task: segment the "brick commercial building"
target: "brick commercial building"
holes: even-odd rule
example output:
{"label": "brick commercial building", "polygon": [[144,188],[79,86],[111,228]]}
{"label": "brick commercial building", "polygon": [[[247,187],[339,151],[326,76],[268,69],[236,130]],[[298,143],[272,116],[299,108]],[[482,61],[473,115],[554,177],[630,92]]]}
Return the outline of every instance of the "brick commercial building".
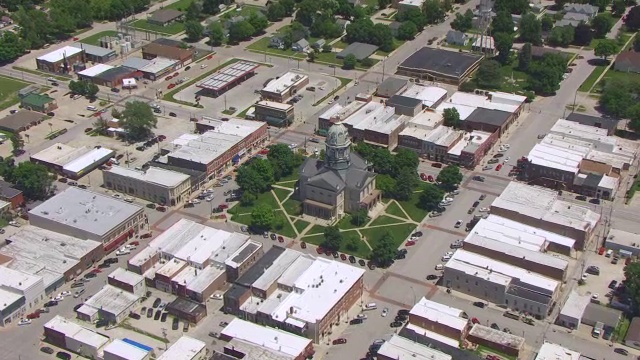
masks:
{"label": "brick commercial building", "polygon": [[134,69],[122,66],[119,66],[102,72],[93,76],[92,78],[93,83],[104,86],[109,87],[115,87],[119,86],[123,84],[123,80],[129,78],[141,78],[143,73]]}
{"label": "brick commercial building", "polygon": [[146,45],[142,47],[142,58],[148,60],[152,60],[158,57],[166,58],[178,61],[181,66],[185,66],[193,62],[195,57],[195,50],[165,45],[158,43],[154,42]]}
{"label": "brick commercial building", "polygon": [[432,332],[449,338],[454,339],[458,342],[462,341],[466,336],[469,329],[469,320],[463,317],[463,311],[458,309],[429,300],[423,297],[418,303],[414,305],[409,314],[409,323]]}
{"label": "brick commercial building", "polygon": [[256,150],[264,144],[268,136],[266,123],[255,121],[235,119],[227,121],[219,121],[216,130],[211,130],[199,135],[191,134],[186,134],[173,141],[171,145],[166,148],[167,164],[178,167],[206,172],[210,179],[221,174],[230,167],[238,163],[244,157]]}
{"label": "brick commercial building", "polygon": [[8,202],[11,204],[11,209],[16,209],[24,204],[24,196],[22,191],[15,188],[14,185],[3,180],[0,180],[0,200]]}
{"label": "brick commercial building", "polygon": [[295,113],[294,112],[294,106],[290,104],[285,104],[273,101],[260,101],[255,104],[255,110],[254,114],[255,120],[264,121],[272,126],[285,127],[290,125],[294,120]]}
{"label": "brick commercial building", "polygon": [[108,337],[95,332],[61,316],[57,315],[44,325],[44,335],[45,341],[58,347],[79,354],[84,357],[91,358],[100,358],[99,354],[103,346],[107,345],[109,341]]}
{"label": "brick commercial building", "polygon": [[144,281],[144,277],[140,275],[122,268],[118,268],[109,274],[107,280],[108,284],[126,291],[133,294],[140,296],[144,296],[146,292],[146,287]]}
{"label": "brick commercial building", "polygon": [[74,64],[85,62],[85,53],[83,49],[78,48],[71,46],[65,46],[41,56],[36,59],[37,69],[48,72],[66,74],[71,72]]}
{"label": "brick commercial building", "polygon": [[474,55],[469,53],[463,53],[456,51],[452,51],[427,47],[423,47],[403,61],[398,67],[397,74],[430,81],[449,83],[455,85],[459,85],[468,79],[478,68],[483,56]]}
{"label": "brick commercial building", "polygon": [[469,342],[487,347],[487,348],[495,350],[503,354],[506,354],[518,358],[525,345],[525,339],[522,337],[514,335],[479,324],[474,324],[466,339]]}
{"label": "brick commercial building", "polygon": [[263,99],[279,102],[284,102],[301,90],[307,85],[309,84],[309,77],[303,74],[294,72],[288,72],[283,75],[269,82],[260,92]]}
{"label": "brick commercial building", "polygon": [[138,170],[117,166],[113,166],[108,170],[102,171],[104,187],[111,189],[156,203],[170,206],[174,206],[182,203],[188,200],[191,193],[191,185],[189,175],[184,174],[177,172],[154,167],[150,167],[145,170]]}
{"label": "brick commercial building", "polygon": [[473,131],[465,134],[460,141],[451,148],[447,153],[446,162],[452,164],[456,164],[464,168],[472,169],[479,164],[486,154],[490,151],[493,146],[499,139],[498,132],[488,133],[490,132]]}

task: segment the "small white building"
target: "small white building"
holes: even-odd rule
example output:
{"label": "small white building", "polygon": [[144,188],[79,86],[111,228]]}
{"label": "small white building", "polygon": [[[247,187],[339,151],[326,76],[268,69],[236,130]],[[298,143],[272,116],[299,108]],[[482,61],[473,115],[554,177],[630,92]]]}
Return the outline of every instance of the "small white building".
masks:
{"label": "small white building", "polygon": [[605,243],[605,247],[621,254],[623,257],[638,256],[640,255],[640,234],[628,232],[617,229],[610,229]]}
{"label": "small white building", "polygon": [[174,206],[188,200],[191,190],[190,176],[186,174],[156,167],[151,167],[146,170],[139,170],[117,166],[113,166],[108,170],[103,170],[103,183],[106,188],[113,190],[156,203]]}
{"label": "small white building", "polygon": [[[134,310],[139,303],[140,296],[128,292],[110,285],[106,285],[97,293],[90,298],[86,300],[83,306],[89,307],[97,310],[100,318],[104,319],[113,324],[118,324],[128,317],[129,313]],[[82,318],[82,314],[78,310],[78,316]]]}
{"label": "small white building", "polygon": [[580,353],[561,346],[556,344],[552,343],[545,342],[540,348],[536,357],[535,360],[578,360],[582,357]]}
{"label": "small white building", "polygon": [[422,344],[394,334],[388,341],[384,342],[377,352],[377,359],[384,360],[453,360],[452,356],[435,349]]}
{"label": "small white building", "polygon": [[101,349],[109,342],[109,338],[84,327],[72,321],[57,315],[44,325],[44,335],[46,341],[56,346],[76,353],[88,358],[92,358],[96,359],[101,358]]}
{"label": "small white building", "polygon": [[103,360],[148,360],[151,356],[151,352],[146,351],[139,347],[137,347],[119,339],[116,339],[104,348],[104,355]]}
{"label": "small white building", "polygon": [[136,295],[140,296],[144,296],[146,289],[145,281],[143,276],[133,272],[119,267],[110,274],[108,276],[108,284]]}
{"label": "small white building", "polygon": [[199,340],[186,336],[182,336],[166,351],[155,359],[160,360],[193,360],[198,358],[205,353],[206,344]]}
{"label": "small white building", "polygon": [[581,295],[575,291],[571,291],[571,292],[560,312],[556,321],[556,324],[572,329],[577,329],[581,323],[582,318],[585,312],[586,307],[591,302],[590,296],[586,295]]}

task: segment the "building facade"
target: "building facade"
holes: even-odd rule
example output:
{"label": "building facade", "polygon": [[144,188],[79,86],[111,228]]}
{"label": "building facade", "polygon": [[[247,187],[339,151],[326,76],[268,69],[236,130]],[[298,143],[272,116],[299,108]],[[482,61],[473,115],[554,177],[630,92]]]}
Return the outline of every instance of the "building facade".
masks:
{"label": "building facade", "polygon": [[188,175],[164,169],[153,167],[141,171],[117,166],[112,166],[110,170],[103,171],[103,184],[107,188],[156,203],[174,206],[182,203],[188,200],[191,192],[191,187],[190,178]]}
{"label": "building facade", "polygon": [[294,112],[294,106],[290,104],[284,104],[272,101],[261,101],[255,104],[255,120],[264,121],[273,126],[286,127],[290,125],[294,120],[295,113]]}

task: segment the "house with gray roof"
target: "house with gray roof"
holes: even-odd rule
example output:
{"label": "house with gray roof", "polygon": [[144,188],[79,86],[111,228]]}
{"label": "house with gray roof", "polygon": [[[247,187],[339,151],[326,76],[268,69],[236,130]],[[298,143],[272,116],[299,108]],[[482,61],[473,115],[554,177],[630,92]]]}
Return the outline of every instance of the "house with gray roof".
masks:
{"label": "house with gray roof", "polygon": [[292,44],[292,50],[298,52],[305,52],[309,50],[310,49],[310,45],[308,41],[305,39],[301,39],[296,42]]}
{"label": "house with gray roof", "polygon": [[446,36],[446,42],[451,45],[465,46],[469,39],[467,35],[464,33],[459,31],[453,30],[449,30]]}
{"label": "house with gray roof", "polygon": [[340,123],[336,123],[329,128],[326,139],[325,160],[308,157],[300,167],[300,178],[295,188],[296,195],[303,205],[303,214],[326,219],[339,219],[348,213],[352,213],[363,208],[369,210],[381,200],[381,192],[376,189],[375,178],[375,173],[369,170],[369,164],[356,153],[351,153],[351,144],[347,127]]}
{"label": "house with gray roof", "polygon": [[352,43],[346,48],[336,55],[336,58],[340,59],[344,59],[347,55],[352,54],[355,56],[358,61],[360,61],[370,56],[378,50],[378,46],[359,42]]}
{"label": "house with gray roof", "polygon": [[149,23],[161,26],[166,26],[174,22],[182,20],[184,16],[183,12],[173,9],[161,9],[154,12],[147,20]]}
{"label": "house with gray roof", "polygon": [[599,8],[596,6],[586,4],[570,3],[564,5],[564,10],[567,14],[572,13],[582,14],[587,16],[591,19],[598,14]]}

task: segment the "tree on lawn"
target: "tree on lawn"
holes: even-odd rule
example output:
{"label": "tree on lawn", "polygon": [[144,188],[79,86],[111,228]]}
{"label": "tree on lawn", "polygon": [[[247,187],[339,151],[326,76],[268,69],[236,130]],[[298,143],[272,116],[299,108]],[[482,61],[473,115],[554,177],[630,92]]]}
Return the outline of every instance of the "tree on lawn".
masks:
{"label": "tree on lawn", "polygon": [[186,11],[185,18],[186,22],[199,20],[202,11],[202,7],[200,3],[195,1],[191,2]]}
{"label": "tree on lawn", "polygon": [[21,154],[24,146],[24,141],[22,137],[19,133],[15,133],[17,134],[10,134],[9,137],[12,147],[12,154],[17,155]]}
{"label": "tree on lawn", "polygon": [[343,69],[348,70],[354,69],[356,67],[357,63],[357,59],[354,54],[349,54],[343,58]]}
{"label": "tree on lawn", "polygon": [[366,208],[360,208],[353,213],[351,217],[351,223],[356,226],[360,227],[365,225],[368,219],[368,212]]}
{"label": "tree on lawn", "polygon": [[445,126],[449,126],[457,129],[460,128],[461,124],[460,114],[456,108],[445,108],[443,114],[443,122]]}
{"label": "tree on lawn", "polygon": [[469,31],[473,26],[473,16],[474,18],[473,12],[469,8],[464,14],[456,13],[456,17],[451,23],[451,28],[458,31],[465,32]]}
{"label": "tree on lawn", "polygon": [[480,65],[477,72],[475,80],[480,88],[495,89],[499,87],[502,83],[503,79],[501,73],[501,66],[497,61],[493,60],[484,60]]}
{"label": "tree on lawn", "polygon": [[546,15],[542,17],[541,22],[541,27],[542,31],[549,31],[554,27],[555,21],[552,16]]}
{"label": "tree on lawn", "polygon": [[614,0],[613,4],[612,5],[612,12],[614,16],[619,17],[623,15],[626,10],[626,5],[624,0]]}
{"label": "tree on lawn", "polygon": [[240,21],[230,25],[229,30],[229,41],[233,43],[237,43],[244,40],[248,39],[256,33],[255,28],[247,21]]}
{"label": "tree on lawn", "polygon": [[640,6],[634,6],[627,14],[624,20],[625,25],[632,31],[638,31],[640,28]]}
{"label": "tree on lawn", "polygon": [[217,14],[220,10],[219,6],[221,1],[217,0],[203,0],[202,3],[202,12],[209,15],[213,15]]}
{"label": "tree on lawn", "polygon": [[22,190],[26,197],[33,200],[45,200],[51,188],[52,180],[47,168],[42,165],[29,162],[22,162],[11,170],[9,176],[5,176],[5,179],[15,184],[18,189]]}
{"label": "tree on lawn", "polygon": [[202,38],[204,30],[203,25],[199,21],[195,20],[185,21],[185,32],[187,36],[187,41],[192,42],[197,42]]}
{"label": "tree on lawn", "polygon": [[269,146],[267,157],[273,167],[273,172],[275,180],[279,180],[284,177],[291,175],[296,167],[300,164],[299,157],[285,144],[277,144]]}
{"label": "tree on lawn", "polygon": [[333,251],[337,251],[339,250],[343,240],[343,235],[337,227],[333,226],[327,226],[324,231],[324,240],[320,245],[323,249]]}
{"label": "tree on lawn", "polygon": [[417,34],[418,30],[415,24],[411,21],[404,21],[399,27],[397,31],[397,38],[400,40],[410,40],[414,39],[415,35]]}
{"label": "tree on lawn", "polygon": [[307,53],[307,61],[311,62],[315,62],[316,56],[316,54],[314,50],[312,50]]}
{"label": "tree on lawn", "polygon": [[87,82],[85,86],[85,96],[90,99],[95,99],[99,91],[99,87],[93,83]]}
{"label": "tree on lawn", "polygon": [[345,247],[348,251],[353,252],[357,251],[359,247],[360,240],[358,236],[354,234],[350,234],[346,239],[345,243]]}
{"label": "tree on lawn", "polygon": [[[105,136],[106,134],[107,136],[107,129],[109,128],[108,123],[106,119],[100,115],[93,123],[93,130],[96,134]],[[113,117],[116,118],[118,117]]]}
{"label": "tree on lawn", "polygon": [[402,169],[396,178],[396,182],[393,191],[393,196],[396,200],[403,201],[409,200],[418,182],[417,174],[415,170],[406,169]]}
{"label": "tree on lawn", "polygon": [[439,204],[443,199],[445,194],[444,190],[434,184],[428,183],[423,186],[423,191],[420,195],[418,203],[418,206],[423,209],[428,211],[432,211],[438,208]]}
{"label": "tree on lawn", "polygon": [[426,18],[423,12],[418,9],[414,7],[409,7],[408,9],[404,10],[399,14],[396,15],[396,21],[404,22],[409,21],[414,23],[419,31],[423,29],[426,24]]}
{"label": "tree on lawn", "polygon": [[531,90],[539,94],[554,94],[559,88],[565,72],[567,68],[567,64],[566,60],[561,54],[549,53],[544,55],[542,60],[534,62],[531,66],[529,72],[529,77],[528,82]]}
{"label": "tree on lawn", "polygon": [[446,14],[439,0],[426,0],[423,6],[423,10],[425,18],[427,24],[435,24],[439,23],[443,21]]}
{"label": "tree on lawn", "polygon": [[463,178],[460,168],[456,165],[448,165],[441,170],[438,175],[436,179],[440,184],[441,187],[446,191],[454,191],[461,182]]}
{"label": "tree on lawn", "polygon": [[407,149],[401,148],[397,150],[395,155],[393,156],[394,162],[399,172],[400,171],[406,169],[416,173],[420,162],[419,158],[416,152]]}
{"label": "tree on lawn", "polygon": [[607,34],[613,26],[615,22],[610,13],[600,13],[593,18],[591,22],[591,26],[594,32],[594,38],[605,38]]}
{"label": "tree on lawn", "polygon": [[591,26],[585,23],[581,23],[575,28],[574,41],[574,45],[584,46],[589,45],[593,37]]}
{"label": "tree on lawn", "polygon": [[374,262],[378,267],[386,268],[393,264],[395,258],[397,254],[397,249],[394,243],[392,235],[387,231],[375,244],[370,255],[370,260]]}
{"label": "tree on lawn", "polygon": [[556,46],[567,47],[574,41],[575,35],[575,29],[571,26],[563,26],[561,27],[556,27],[552,29],[548,39],[549,45]]}
{"label": "tree on lawn", "polygon": [[521,17],[519,26],[520,32],[520,40],[525,42],[529,42],[535,45],[542,45],[542,31],[541,24],[534,14],[528,13]]}
{"label": "tree on lawn", "polygon": [[285,16],[285,8],[278,2],[274,3],[273,3],[268,7],[267,12],[267,16],[268,20],[274,22],[282,20]]}
{"label": "tree on lawn", "polygon": [[295,10],[295,6],[296,4],[295,0],[279,0],[278,3],[284,7],[285,11],[285,16],[289,17],[292,16]]}
{"label": "tree on lawn", "polygon": [[257,232],[261,232],[266,231],[270,229],[275,219],[274,209],[268,205],[263,203],[258,203],[253,209],[251,213],[251,229]]}
{"label": "tree on lawn", "polygon": [[636,316],[640,310],[640,262],[632,262],[624,267],[625,280],[622,282],[626,285],[626,290],[630,295],[634,305],[632,308]]}
{"label": "tree on lawn", "polygon": [[527,72],[531,64],[532,60],[532,47],[531,43],[525,43],[521,49],[518,55],[518,69],[524,72]]}
{"label": "tree on lawn", "polygon": [[529,0],[496,0],[494,4],[494,9],[501,11],[506,11],[512,14],[522,14],[530,10]]}
{"label": "tree on lawn", "polygon": [[379,0],[377,1],[379,9],[384,9],[391,5],[392,1],[390,0]]}
{"label": "tree on lawn", "polygon": [[618,45],[616,41],[612,39],[604,39],[599,41],[594,50],[594,54],[597,56],[602,57],[603,60],[607,61],[608,57],[616,54],[619,50]]}
{"label": "tree on lawn", "polygon": [[640,84],[630,78],[618,79],[612,79],[606,80],[599,100],[599,104],[608,115],[614,116],[619,118],[624,117],[628,114],[630,108],[636,103],[636,99],[639,94],[637,89],[640,89]]}
{"label": "tree on lawn", "polygon": [[122,126],[126,133],[127,138],[133,141],[138,141],[148,139],[152,134],[152,129],[155,129],[157,124],[157,119],[151,108],[147,103],[140,101],[130,101],[125,104],[125,108],[122,114]]}
{"label": "tree on lawn", "polygon": [[274,170],[271,162],[267,160],[257,158],[248,163],[241,165],[238,170],[236,177],[236,182],[245,193],[259,194],[268,191],[274,182]]}
{"label": "tree on lawn", "polygon": [[626,117],[630,119],[629,120],[628,127],[632,130],[636,132],[640,132],[640,104],[635,104],[628,108],[628,109],[626,113]]}
{"label": "tree on lawn", "polygon": [[513,44],[513,39],[511,35],[504,33],[498,33],[494,35],[495,48],[498,53],[496,59],[503,65],[508,63],[510,58],[511,51]]}
{"label": "tree on lawn", "polygon": [[506,11],[499,11],[493,19],[491,25],[493,34],[499,33],[514,34],[514,26],[512,17],[510,13]]}
{"label": "tree on lawn", "polygon": [[217,22],[214,22],[209,25],[209,44],[212,46],[219,46],[224,42],[225,36],[223,27],[221,23]]}
{"label": "tree on lawn", "polygon": [[376,189],[380,190],[383,194],[383,196],[390,197],[392,196],[394,191],[396,187],[396,180],[389,175],[385,174],[378,174],[376,177]]}
{"label": "tree on lawn", "polygon": [[250,15],[247,21],[252,25],[254,29],[254,33],[250,35],[252,35],[252,36],[262,32],[267,28],[269,24],[268,20],[265,16],[260,13],[256,11],[250,13]]}

